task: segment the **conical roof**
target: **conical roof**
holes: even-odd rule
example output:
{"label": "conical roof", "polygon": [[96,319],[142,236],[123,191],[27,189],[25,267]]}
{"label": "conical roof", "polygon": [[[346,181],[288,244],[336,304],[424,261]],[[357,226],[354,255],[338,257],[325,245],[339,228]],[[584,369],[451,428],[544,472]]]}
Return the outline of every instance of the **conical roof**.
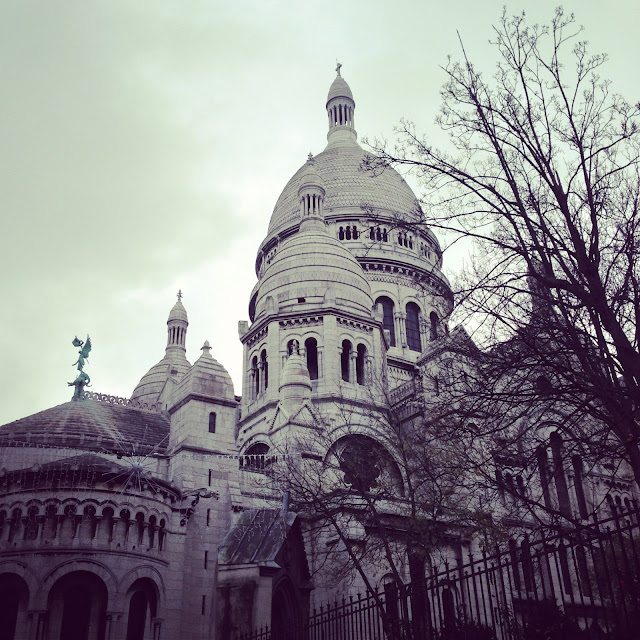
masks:
{"label": "conical roof", "polygon": [[189,370],[185,373],[180,381],[172,398],[174,403],[179,402],[190,395],[203,396],[210,398],[231,401],[235,401],[233,383],[228,372],[210,353],[211,348],[207,340],[202,347],[202,354]]}

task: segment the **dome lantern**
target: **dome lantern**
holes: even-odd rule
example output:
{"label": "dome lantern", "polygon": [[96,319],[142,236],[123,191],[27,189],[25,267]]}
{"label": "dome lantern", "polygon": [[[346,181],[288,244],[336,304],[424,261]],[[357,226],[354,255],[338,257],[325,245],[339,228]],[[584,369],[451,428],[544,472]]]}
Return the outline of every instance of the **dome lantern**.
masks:
{"label": "dome lantern", "polygon": [[324,183],[317,171],[313,156],[310,152],[308,158],[303,170],[298,191],[300,206],[301,224],[306,225],[312,221],[323,223],[324,217],[324,202],[325,192]]}
{"label": "dome lantern", "polygon": [[332,84],[329,90],[326,106],[328,117],[329,130],[328,133],[328,149],[334,145],[347,144],[357,144],[357,135],[354,126],[354,119],[355,103],[350,87],[342,77],[340,69],[342,65],[338,63],[336,69],[337,75]]}
{"label": "dome lantern", "polygon": [[176,303],[171,310],[167,321],[168,331],[166,351],[168,355],[170,351],[180,351],[186,354],[186,336],[188,324],[188,319],[186,310],[181,302],[183,293],[179,290]]}

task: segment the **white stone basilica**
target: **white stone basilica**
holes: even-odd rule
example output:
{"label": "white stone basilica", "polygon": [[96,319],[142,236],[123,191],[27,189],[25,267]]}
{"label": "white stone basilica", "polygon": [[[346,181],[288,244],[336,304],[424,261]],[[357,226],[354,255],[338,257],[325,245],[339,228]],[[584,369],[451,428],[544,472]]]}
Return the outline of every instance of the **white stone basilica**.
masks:
{"label": "white stone basilica", "polygon": [[236,396],[228,371],[213,358],[208,342],[194,365],[187,361],[188,316],[180,297],[169,313],[165,356],[142,377],[129,400],[94,393],[0,427],[0,636],[18,640],[149,640],[187,638],[228,638],[261,624],[277,624],[307,605],[314,586],[312,562],[299,518],[279,505],[283,495],[263,491],[257,482],[272,450],[281,449],[316,416],[322,414],[329,441],[338,448],[345,435],[344,413],[349,412],[351,424],[376,441],[375,412],[388,410],[388,391],[412,379],[421,353],[429,343],[446,335],[452,300],[437,239],[423,224],[419,202],[403,178],[392,168],[374,172],[361,169],[366,153],[356,140],[354,96],[339,70],[327,96],[328,136],[325,150],[307,160],[287,183],[274,208],[266,236],[256,255],[257,282],[249,298],[250,321],[238,323],[244,362],[242,397]]}

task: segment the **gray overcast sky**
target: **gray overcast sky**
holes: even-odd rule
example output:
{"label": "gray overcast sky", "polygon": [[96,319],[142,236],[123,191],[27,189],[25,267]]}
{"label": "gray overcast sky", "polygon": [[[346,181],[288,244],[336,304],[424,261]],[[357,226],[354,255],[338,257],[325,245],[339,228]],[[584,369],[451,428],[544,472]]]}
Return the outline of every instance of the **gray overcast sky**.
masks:
{"label": "gray overcast sky", "polygon": [[[485,0],[434,3],[423,0],[290,2],[197,0],[140,2],[111,0],[0,0],[0,204],[3,222],[0,238],[2,328],[0,332],[1,424],[70,399],[76,351],[70,340],[91,333],[93,348],[87,369],[93,389],[128,397],[141,376],[164,355],[166,317],[180,287],[190,319],[186,354],[193,363],[205,338],[211,342],[213,355],[229,370],[240,395],[241,348],[237,336],[237,321],[246,318],[255,256],[279,192],[310,151],[320,153],[326,142],[325,100],[338,58],[354,93],[358,134],[391,136],[393,126],[402,116],[415,120],[425,132],[433,131],[447,54],[459,55],[458,29],[475,64],[491,72],[496,58],[487,43],[504,3]],[[640,11],[637,1],[583,1],[564,3],[584,27],[592,50],[610,54],[606,71],[616,90],[635,102],[639,100],[638,77]],[[538,0],[531,8],[521,2],[507,4],[511,12],[525,9],[531,21],[549,21],[557,2]]]}

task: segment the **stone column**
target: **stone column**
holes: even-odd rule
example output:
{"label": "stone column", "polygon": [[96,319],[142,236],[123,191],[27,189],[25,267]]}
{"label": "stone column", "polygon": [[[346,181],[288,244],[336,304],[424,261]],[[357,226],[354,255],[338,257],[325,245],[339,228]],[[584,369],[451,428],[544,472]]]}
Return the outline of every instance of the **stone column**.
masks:
{"label": "stone column", "polygon": [[32,610],[28,612],[28,617],[31,623],[30,626],[30,631],[28,636],[29,640],[43,640],[45,636],[48,614],[47,610]]}
{"label": "stone column", "polygon": [[407,348],[406,333],[406,313],[399,311],[394,314],[396,321],[396,341],[397,345],[403,349]]}
{"label": "stone column", "polygon": [[123,614],[122,612],[107,611],[105,615],[106,619],[105,629],[104,640],[116,640],[120,638],[119,630],[120,624],[120,620]]}
{"label": "stone column", "polygon": [[163,618],[157,617],[152,619],[152,627],[153,631],[152,640],[160,640],[161,636],[161,631],[163,620]]}

